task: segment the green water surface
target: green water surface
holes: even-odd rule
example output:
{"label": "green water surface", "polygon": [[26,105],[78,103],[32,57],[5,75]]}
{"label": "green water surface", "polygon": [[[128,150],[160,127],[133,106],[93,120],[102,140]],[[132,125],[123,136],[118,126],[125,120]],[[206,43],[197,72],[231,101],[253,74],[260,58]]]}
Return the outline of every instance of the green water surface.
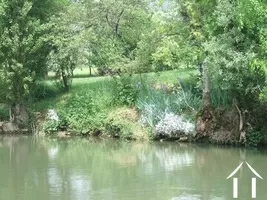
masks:
{"label": "green water surface", "polygon": [[[214,200],[227,200],[232,199],[232,179],[226,180],[227,176],[243,161],[247,161],[263,178],[263,180],[257,179],[257,199],[267,200],[267,152],[265,151],[199,145],[170,143],[132,143],[113,140],[97,140],[81,138],[63,139],[39,139],[28,136],[0,136],[0,199],[7,200]],[[239,183],[238,187],[239,199],[251,199],[251,178],[255,176],[244,164],[240,171],[234,176],[238,178]]]}

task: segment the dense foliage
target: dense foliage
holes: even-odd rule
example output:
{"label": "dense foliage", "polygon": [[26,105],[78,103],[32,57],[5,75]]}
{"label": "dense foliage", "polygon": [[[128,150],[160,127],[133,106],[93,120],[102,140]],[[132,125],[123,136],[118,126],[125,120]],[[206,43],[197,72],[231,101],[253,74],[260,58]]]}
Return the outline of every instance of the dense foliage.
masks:
{"label": "dense foliage", "polygon": [[[107,107],[131,106],[139,109],[141,118],[146,126],[154,130],[158,123],[163,123],[166,116],[174,116],[173,119],[184,119],[184,114],[187,119],[194,120],[197,111],[207,110],[211,113],[219,108],[232,109],[243,123],[240,130],[230,127],[236,140],[242,131],[247,131],[248,143],[258,144],[265,143],[265,128],[261,126],[262,121],[257,119],[263,115],[256,110],[264,110],[266,103],[266,74],[267,24],[266,14],[267,3],[259,0],[179,0],[112,0],[94,1],[86,0],[80,1],[54,0],[2,0],[0,6],[0,104],[10,108],[10,119],[15,121],[22,120],[22,112],[28,112],[27,108],[32,101],[39,101],[48,97],[55,98],[59,92],[70,92],[75,89],[71,88],[76,68],[89,68],[88,77],[94,75],[91,70],[96,68],[99,75],[111,75],[113,79],[109,87],[107,102],[100,101],[88,91],[77,92],[71,97],[66,105],[68,109],[63,112],[70,129],[80,132],[89,132],[98,126],[104,127],[105,123],[101,121],[103,117],[97,118],[102,109],[106,111]],[[183,80],[177,79],[170,84],[147,81],[141,74],[148,72],[162,73],[164,71],[190,69],[195,72],[191,77]],[[218,116],[213,116],[212,127],[223,127],[219,123]],[[249,117],[244,118],[244,113],[248,113]],[[106,106],[101,106],[101,102]]]}

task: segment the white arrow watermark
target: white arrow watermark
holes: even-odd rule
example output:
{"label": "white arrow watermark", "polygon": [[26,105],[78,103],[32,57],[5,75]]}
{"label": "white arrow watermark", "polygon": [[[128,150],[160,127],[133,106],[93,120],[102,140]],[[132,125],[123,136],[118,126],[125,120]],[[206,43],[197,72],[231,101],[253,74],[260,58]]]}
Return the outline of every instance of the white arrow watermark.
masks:
{"label": "white arrow watermark", "polygon": [[[233,198],[238,198],[238,178],[234,177],[234,176],[240,169],[244,163],[243,161],[226,179],[232,178],[233,176]],[[245,162],[246,164],[255,176],[257,176],[252,178],[251,183],[251,196],[254,200],[256,197],[256,178],[257,177],[261,179],[264,179],[246,162]]]}

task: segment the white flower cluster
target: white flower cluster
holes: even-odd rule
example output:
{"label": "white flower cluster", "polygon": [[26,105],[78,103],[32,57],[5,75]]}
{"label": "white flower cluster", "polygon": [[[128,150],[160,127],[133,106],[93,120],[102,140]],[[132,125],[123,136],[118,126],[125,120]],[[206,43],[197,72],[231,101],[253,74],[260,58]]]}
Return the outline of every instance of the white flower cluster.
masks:
{"label": "white flower cluster", "polygon": [[172,134],[179,134],[179,133],[188,135],[189,134],[193,134],[195,129],[195,128],[194,124],[190,122],[185,120],[184,118],[173,113],[165,113],[164,117],[162,118],[156,126],[155,128],[156,132],[156,134],[162,134],[170,136],[172,136]]}
{"label": "white flower cluster", "polygon": [[56,111],[52,109],[49,109],[47,113],[47,120],[53,120],[58,122],[59,121],[59,117]]}

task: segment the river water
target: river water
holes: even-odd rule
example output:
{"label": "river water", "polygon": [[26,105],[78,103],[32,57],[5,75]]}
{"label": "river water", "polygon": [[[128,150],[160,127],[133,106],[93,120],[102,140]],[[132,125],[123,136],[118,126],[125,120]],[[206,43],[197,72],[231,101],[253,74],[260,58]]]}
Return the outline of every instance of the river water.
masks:
{"label": "river water", "polygon": [[[7,200],[214,200],[228,200],[233,199],[233,182],[231,178],[226,180],[227,176],[243,161],[247,161],[260,175],[264,180],[257,179],[256,191],[257,199],[267,200],[267,152],[264,151],[188,144],[166,143],[132,143],[113,140],[100,141],[95,139],[76,138],[68,139],[40,139],[28,136],[0,136],[0,199]],[[242,168],[233,176],[238,179],[238,191],[239,199],[251,199],[251,179],[255,176],[244,163]]]}

